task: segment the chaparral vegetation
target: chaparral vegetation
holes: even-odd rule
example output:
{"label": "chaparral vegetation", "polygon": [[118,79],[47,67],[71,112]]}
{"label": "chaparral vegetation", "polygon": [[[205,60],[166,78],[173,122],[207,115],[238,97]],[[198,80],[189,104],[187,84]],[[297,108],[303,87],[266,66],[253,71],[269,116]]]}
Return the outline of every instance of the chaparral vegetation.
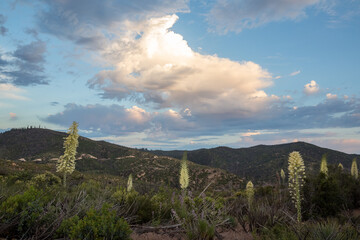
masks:
{"label": "chaparral vegetation", "polygon": [[[311,171],[306,168],[300,151],[288,152],[286,168],[276,169],[274,181],[265,182],[244,178],[237,186],[234,179],[223,177],[228,173],[204,166],[196,165],[187,160],[186,151],[181,161],[169,158],[173,164],[168,170],[156,155],[151,155],[155,165],[155,169],[165,168],[165,171],[175,170],[169,174],[151,172],[151,178],[143,178],[149,170],[145,166],[141,169],[129,167],[121,176],[115,172],[79,171],[77,164],[94,164],[92,155],[79,157],[80,153],[76,154],[78,144],[77,125],[75,122],[70,129],[64,143],[65,153],[58,160],[58,164],[47,162],[16,160],[0,160],[0,237],[14,239],[144,239],[140,237],[150,232],[157,234],[156,239],[162,239],[163,235],[179,239],[360,239],[360,181],[358,177],[357,163],[355,158],[350,169],[340,164],[328,164],[326,156],[319,160],[319,169]],[[127,155],[116,160],[123,166],[136,159],[136,155]],[[143,162],[150,164],[150,158],[143,157]],[[107,164],[105,159],[99,159],[100,163]],[[227,232],[233,233],[230,238]]]}

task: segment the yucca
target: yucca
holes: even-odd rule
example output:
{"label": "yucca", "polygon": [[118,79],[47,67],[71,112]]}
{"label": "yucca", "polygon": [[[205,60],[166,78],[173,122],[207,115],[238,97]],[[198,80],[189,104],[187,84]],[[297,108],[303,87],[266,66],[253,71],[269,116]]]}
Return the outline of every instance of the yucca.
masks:
{"label": "yucca", "polygon": [[179,181],[180,183],[181,189],[186,189],[188,187],[189,183],[189,176],[187,164],[187,152],[184,152],[182,159],[180,173]]}
{"label": "yucca", "polygon": [[57,172],[62,172],[63,174],[63,182],[65,188],[66,186],[66,176],[67,174],[71,174],[75,169],[75,157],[77,152],[76,150],[78,146],[78,136],[79,138],[77,126],[78,128],[78,123],[74,121],[69,129],[67,133],[69,134],[65,139],[63,146],[65,150],[64,149],[64,153],[59,159],[57,165]]}
{"label": "yucca", "polygon": [[289,175],[289,190],[292,198],[295,204],[295,208],[297,209],[297,219],[300,224],[301,220],[301,189],[304,183],[305,175],[305,167],[304,162],[299,152],[293,151],[295,152],[290,153],[288,163],[289,163],[288,167]]}
{"label": "yucca", "polygon": [[325,174],[326,177],[328,174],[327,160],[326,155],[325,153],[322,157],[321,161],[320,172],[324,174]]}
{"label": "yucca", "polygon": [[251,206],[253,201],[254,195],[254,186],[252,182],[250,181],[249,181],[246,186],[246,196],[248,201],[249,207]]}
{"label": "yucca", "polygon": [[132,174],[130,174],[128,178],[127,187],[127,192],[130,192],[133,188],[133,183]]}
{"label": "yucca", "polygon": [[281,169],[280,174],[282,181],[282,183],[285,183],[285,179],[286,177],[285,173],[283,169]]}
{"label": "yucca", "polygon": [[340,163],[339,162],[338,169],[339,167],[342,171],[344,169],[343,165]]}
{"label": "yucca", "polygon": [[357,165],[356,158],[354,158],[352,163],[351,170],[351,175],[356,179],[358,179],[358,169]]}

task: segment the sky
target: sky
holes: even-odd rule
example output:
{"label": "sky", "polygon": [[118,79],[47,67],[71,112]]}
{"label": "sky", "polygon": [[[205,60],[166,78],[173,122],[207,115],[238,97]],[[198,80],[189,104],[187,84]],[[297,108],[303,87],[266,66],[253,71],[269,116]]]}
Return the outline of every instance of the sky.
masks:
{"label": "sky", "polygon": [[0,131],[30,126],[39,126],[64,132],[74,120],[78,122],[80,135],[97,140],[103,140],[130,147],[154,149],[193,149],[225,146],[240,148],[263,144],[268,145],[302,141],[350,153],[360,153],[360,0],[229,0],[131,0],[75,0],[1,0],[0,5]]}

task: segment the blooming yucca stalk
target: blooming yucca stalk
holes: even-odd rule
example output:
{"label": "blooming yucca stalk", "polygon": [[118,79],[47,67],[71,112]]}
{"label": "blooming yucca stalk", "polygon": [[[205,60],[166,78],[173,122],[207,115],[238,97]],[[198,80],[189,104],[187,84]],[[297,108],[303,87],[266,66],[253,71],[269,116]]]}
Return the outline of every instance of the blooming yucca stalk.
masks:
{"label": "blooming yucca stalk", "polygon": [[303,185],[305,177],[305,169],[304,162],[299,152],[293,151],[295,152],[290,153],[288,163],[289,163],[288,167],[289,175],[289,190],[292,198],[295,204],[295,208],[297,209],[297,220],[300,224],[301,220],[301,188]]}
{"label": "blooming yucca stalk", "polygon": [[130,192],[133,188],[133,181],[132,174],[130,174],[128,178],[127,187],[127,192]]}
{"label": "blooming yucca stalk", "polygon": [[246,186],[246,196],[248,201],[249,207],[251,206],[253,201],[254,195],[254,186],[252,182],[250,181],[249,181]]}
{"label": "blooming yucca stalk", "polygon": [[338,169],[339,167],[342,171],[344,169],[343,165],[340,163],[339,162]]}
{"label": "blooming yucca stalk", "polygon": [[180,183],[181,189],[186,189],[188,187],[189,183],[189,177],[187,163],[187,152],[184,152],[182,159],[180,173],[179,181]]}
{"label": "blooming yucca stalk", "polygon": [[327,160],[326,155],[325,153],[322,157],[321,163],[320,170],[321,173],[325,174],[326,177],[328,174]]}
{"label": "blooming yucca stalk", "polygon": [[62,172],[64,177],[63,182],[65,188],[66,186],[66,176],[67,174],[71,174],[75,169],[75,157],[77,152],[76,150],[78,146],[78,136],[79,138],[77,126],[78,128],[78,124],[74,121],[68,131],[68,135],[65,139],[63,146],[65,150],[64,149],[64,153],[59,159],[57,165],[57,172]]}
{"label": "blooming yucca stalk", "polygon": [[358,169],[357,165],[356,158],[354,158],[352,163],[351,170],[351,175],[356,179],[358,179]]}
{"label": "blooming yucca stalk", "polygon": [[283,169],[282,168],[280,174],[282,181],[283,185],[285,183],[285,179],[286,177],[285,173]]}

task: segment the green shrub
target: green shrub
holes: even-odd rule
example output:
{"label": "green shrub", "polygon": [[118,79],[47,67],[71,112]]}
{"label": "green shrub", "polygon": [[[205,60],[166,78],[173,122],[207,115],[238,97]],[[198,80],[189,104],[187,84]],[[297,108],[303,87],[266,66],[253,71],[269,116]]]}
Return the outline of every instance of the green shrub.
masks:
{"label": "green shrub", "polygon": [[347,224],[341,225],[334,219],[328,219],[328,220],[315,223],[308,223],[307,226],[309,235],[308,238],[310,240],[338,240],[359,239],[360,235],[357,233],[356,229],[351,226]]}
{"label": "green shrub", "polygon": [[57,176],[53,174],[50,172],[46,171],[45,173],[36,175],[36,176],[31,179],[31,184],[39,188],[42,188],[52,186],[56,186],[61,185],[61,179]]}
{"label": "green shrub", "polygon": [[71,218],[64,221],[59,228],[58,233],[63,234],[71,239],[114,239],[125,240],[130,239],[131,230],[128,224],[124,218],[117,218],[115,211],[109,210],[110,206],[105,204],[100,211],[96,211],[91,208],[81,220],[77,215]]}
{"label": "green shrub", "polygon": [[359,186],[360,182],[352,178],[351,175],[334,166],[330,165],[328,169],[328,177],[321,173],[315,176],[310,176],[306,181],[304,187],[304,215],[305,219],[318,218],[324,218],[337,216],[343,209],[354,209],[360,207],[360,190]]}
{"label": "green shrub", "polygon": [[269,229],[267,228],[263,228],[260,230],[258,235],[254,234],[254,238],[256,239],[263,240],[297,240],[298,238],[296,234],[290,229],[285,225],[280,224],[276,224],[276,225]]}
{"label": "green shrub", "polygon": [[211,224],[207,221],[203,219],[199,219],[196,223],[195,221],[196,226],[195,226],[191,229],[189,229],[186,231],[187,237],[189,240],[209,240],[214,239],[215,235],[215,226]]}
{"label": "green shrub", "polygon": [[210,197],[206,197],[205,195],[193,198],[190,194],[187,196],[184,194],[179,196],[180,200],[174,203],[174,207],[172,210],[172,214],[174,218],[181,226],[185,231],[187,235],[188,239],[213,239],[215,235],[215,226],[222,223],[226,223],[228,219],[226,210],[222,198],[216,199]]}
{"label": "green shrub", "polygon": [[44,212],[44,208],[48,201],[48,197],[44,193],[43,191],[37,189],[32,185],[28,190],[23,193],[14,195],[9,197],[1,204],[0,209],[0,215],[6,216],[0,221],[7,226],[5,231],[12,235],[17,236],[17,235],[24,236],[22,235],[30,236],[34,233],[34,229],[38,226],[43,223],[44,220],[50,217]]}

